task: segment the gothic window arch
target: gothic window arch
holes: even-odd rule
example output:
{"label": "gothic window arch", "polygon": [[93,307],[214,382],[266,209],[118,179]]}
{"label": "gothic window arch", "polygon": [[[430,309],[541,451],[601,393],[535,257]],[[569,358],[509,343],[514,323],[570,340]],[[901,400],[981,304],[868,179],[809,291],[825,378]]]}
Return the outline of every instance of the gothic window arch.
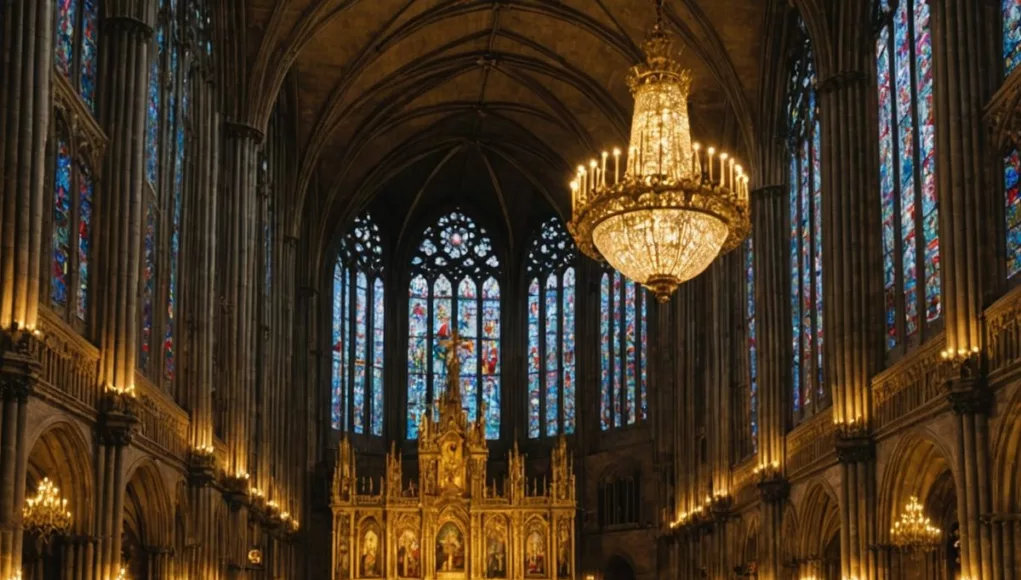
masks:
{"label": "gothic window arch", "polygon": [[748,346],[748,387],[749,429],[752,452],[758,451],[758,431],[759,427],[758,414],[758,378],[757,323],[754,275],[754,251],[753,240],[749,237],[745,244],[744,253],[744,292],[746,335]]}
{"label": "gothic window arch", "polygon": [[419,424],[427,409],[433,406],[445,389],[446,371],[441,342],[452,334],[453,327],[465,342],[459,353],[461,361],[461,390],[470,421],[476,420],[484,407],[486,438],[498,439],[500,432],[501,285],[501,265],[487,231],[458,209],[443,216],[425,230],[410,263],[407,416],[407,439],[417,438]]}
{"label": "gothic window arch", "polygon": [[554,217],[543,223],[528,250],[526,268],[528,291],[527,314],[528,438],[574,433],[575,425],[575,397],[576,385],[575,300],[576,294],[575,247],[561,221]]}
{"label": "gothic window arch", "polygon": [[342,240],[334,272],[332,342],[332,425],[334,429],[353,433],[383,436],[383,382],[385,336],[383,247],[379,228],[369,213],[356,218],[351,228]]}
{"label": "gothic window arch", "polygon": [[51,307],[69,323],[80,331],[86,329],[91,301],[90,287],[92,271],[93,208],[97,183],[95,169],[98,163],[95,154],[94,144],[84,138],[82,132],[74,131],[63,111],[58,111],[55,117],[53,138],[54,162],[52,168],[51,263],[48,281]]}
{"label": "gothic window arch", "polygon": [[98,51],[100,0],[55,0],[55,33],[54,62],[58,71],[80,97],[90,111],[95,115],[96,105],[96,88],[98,65]]}
{"label": "gothic window arch", "polygon": [[138,369],[168,389],[175,379],[177,354],[176,339],[180,276],[180,230],[185,182],[185,167],[190,94],[189,84],[194,55],[186,39],[196,39],[195,32],[204,19],[201,4],[195,1],[192,11],[185,10],[183,0],[160,0],[157,10],[157,24],[153,37],[148,81],[145,135],[145,170],[142,265],[140,280],[140,321]]}
{"label": "gothic window arch", "polygon": [[[1021,269],[1021,178],[1021,152],[1015,146],[1004,158],[1004,180],[1006,227],[1006,266],[1008,279],[1016,279]],[[1003,46],[1003,60],[1005,77],[1010,75],[1021,63],[1021,0],[1002,0]]]}
{"label": "gothic window arch", "polygon": [[619,272],[606,270],[602,274],[600,280],[600,354],[601,400],[600,407],[601,427],[603,431],[634,424],[645,420],[647,416],[647,325],[648,293],[633,281],[623,276]]}
{"label": "gothic window arch", "polygon": [[787,121],[789,155],[790,271],[792,326],[792,410],[796,420],[820,405],[819,399],[825,396],[823,370],[822,222],[821,129],[815,86],[817,79],[812,46],[803,22],[799,18],[795,48],[792,54],[787,92]]}
{"label": "gothic window arch", "polygon": [[928,0],[879,0],[882,23],[876,42],[876,63],[879,111],[880,189],[881,198],[886,338],[887,351],[901,350],[918,344],[934,334],[941,314],[940,245],[935,170],[935,123],[933,103],[933,75],[930,7]]}

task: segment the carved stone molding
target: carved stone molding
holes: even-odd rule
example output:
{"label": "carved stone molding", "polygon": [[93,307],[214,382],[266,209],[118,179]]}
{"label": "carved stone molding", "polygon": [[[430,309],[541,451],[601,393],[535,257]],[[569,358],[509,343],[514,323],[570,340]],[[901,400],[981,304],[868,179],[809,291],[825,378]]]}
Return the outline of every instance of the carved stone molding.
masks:
{"label": "carved stone molding", "polygon": [[94,116],[62,73],[55,70],[52,75],[53,83],[53,99],[56,121],[64,123],[70,133],[67,137],[74,141],[80,162],[86,163],[95,177],[101,178],[103,160],[109,140]]}
{"label": "carved stone molding", "polygon": [[117,447],[125,447],[130,444],[134,436],[138,420],[130,408],[130,404],[127,400],[131,397],[118,395],[109,395],[104,400],[104,408],[97,426],[100,439],[105,445]]}
{"label": "carved stone molding", "polygon": [[1008,151],[1014,147],[1021,147],[1021,67],[1013,72],[994,95],[985,109],[985,121],[989,129],[989,134],[994,148],[1002,152]]}
{"label": "carved stone molding", "polygon": [[947,392],[947,399],[954,412],[959,415],[969,414],[976,415],[987,415],[992,411],[993,395],[983,381],[965,379],[949,380],[945,385]]}

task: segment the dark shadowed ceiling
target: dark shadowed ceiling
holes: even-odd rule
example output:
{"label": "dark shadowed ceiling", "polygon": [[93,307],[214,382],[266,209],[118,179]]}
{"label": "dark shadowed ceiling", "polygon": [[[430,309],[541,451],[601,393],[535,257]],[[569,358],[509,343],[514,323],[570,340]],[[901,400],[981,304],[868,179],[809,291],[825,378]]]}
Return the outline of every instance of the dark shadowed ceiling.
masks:
{"label": "dark shadowed ceiling", "polygon": [[[422,217],[449,203],[469,206],[518,244],[538,218],[557,212],[569,218],[568,177],[577,162],[608,146],[625,145],[633,106],[626,84],[627,69],[641,58],[640,43],[655,19],[654,0],[249,0],[246,36],[253,122],[262,125],[285,79],[296,86],[299,124],[299,195],[315,200],[319,224],[304,223],[305,230],[326,243],[353,214],[370,204],[377,215],[383,215],[394,240],[412,235]],[[747,153],[754,136],[754,107],[759,89],[763,31],[768,0],[666,0],[667,19],[683,50],[681,61],[693,70],[694,83],[690,105],[695,139],[725,144]]]}

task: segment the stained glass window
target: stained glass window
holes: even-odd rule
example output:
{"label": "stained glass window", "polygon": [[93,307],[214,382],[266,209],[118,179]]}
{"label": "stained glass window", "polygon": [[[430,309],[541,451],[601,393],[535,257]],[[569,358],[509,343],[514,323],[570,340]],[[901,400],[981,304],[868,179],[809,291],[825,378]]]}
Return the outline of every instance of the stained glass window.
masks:
{"label": "stained glass window", "polygon": [[417,438],[419,425],[428,408],[433,408],[446,387],[446,371],[442,341],[450,336],[454,327],[464,342],[459,353],[461,361],[461,388],[465,407],[472,422],[484,416],[487,439],[498,439],[500,434],[500,286],[501,264],[495,253],[488,232],[459,210],[444,216],[424,231],[420,245],[411,260],[411,280],[409,290],[409,322],[407,439]]}
{"label": "stained glass window", "polygon": [[1021,62],[1021,0],[1002,0],[1003,28],[1003,55],[1005,76],[1010,75]]}
{"label": "stained glass window", "polygon": [[601,378],[601,426],[603,430],[634,424],[647,419],[647,375],[646,358],[648,310],[647,305],[648,293],[617,272],[604,272],[600,282]]}
{"label": "stained glass window", "polygon": [[334,275],[332,330],[332,401],[331,416],[333,428],[341,431],[378,436],[383,434],[384,311],[383,252],[380,230],[369,213],[356,218],[351,228],[342,240]]}
{"label": "stained glass window", "polygon": [[753,242],[750,237],[746,242],[744,255],[745,293],[745,310],[746,332],[748,347],[749,403],[750,432],[753,452],[758,449],[758,409],[757,340],[754,265],[754,249]]}
{"label": "stained glass window", "polygon": [[551,218],[543,224],[531,243],[527,254],[528,306],[527,368],[529,389],[528,398],[528,434],[530,438],[574,433],[575,424],[576,369],[575,354],[575,247],[559,218]]}
{"label": "stained glass window", "polygon": [[1005,198],[1007,261],[1007,272],[1008,278],[1012,278],[1021,271],[1021,179],[1021,154],[1018,149],[1015,149],[1004,158],[1005,171],[1004,184]]}
{"label": "stained glass window", "polygon": [[885,22],[876,41],[876,62],[879,97],[880,192],[882,203],[882,224],[886,345],[888,350],[919,342],[932,333],[929,329],[941,314],[940,259],[935,171],[935,129],[933,103],[932,43],[930,33],[930,8],[927,0],[903,0],[893,9],[885,8]]}
{"label": "stained glass window", "polygon": [[77,150],[77,144],[68,137],[66,126],[62,121],[58,123],[55,143],[53,177],[53,210],[51,238],[52,253],[50,283],[50,303],[55,310],[70,321],[86,322],[90,303],[89,287],[91,274],[93,208],[95,197],[95,184],[93,172]]}
{"label": "stained glass window", "polygon": [[98,38],[99,0],[55,0],[56,14],[55,22],[56,28],[54,54],[56,69],[74,86],[89,109],[95,111],[96,84],[98,67]]}
{"label": "stained glass window", "polygon": [[823,341],[822,248],[821,133],[815,87],[816,75],[812,48],[803,24],[799,21],[799,48],[790,63],[790,74],[787,92],[787,113],[789,148],[790,273],[792,326],[792,406],[796,417],[803,416],[807,410],[817,406],[822,402],[815,399],[825,397],[822,354]]}

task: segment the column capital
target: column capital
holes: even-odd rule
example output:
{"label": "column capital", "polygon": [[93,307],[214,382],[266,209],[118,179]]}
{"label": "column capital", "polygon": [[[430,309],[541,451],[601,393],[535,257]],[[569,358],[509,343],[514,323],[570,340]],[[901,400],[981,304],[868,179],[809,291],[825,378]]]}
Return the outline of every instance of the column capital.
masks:
{"label": "column capital", "polygon": [[126,395],[120,395],[108,394],[100,405],[103,407],[97,427],[99,437],[103,444],[116,447],[125,447],[130,444],[134,436],[138,420],[131,408],[134,402],[126,400],[134,398]]}
{"label": "column capital", "polygon": [[866,86],[869,80],[869,75],[861,71],[841,71],[831,75],[816,82],[816,92],[822,95],[847,88]]}
{"label": "column capital", "polygon": [[839,462],[844,464],[865,463],[875,458],[875,443],[870,433],[864,430],[858,430],[856,431],[838,431],[835,437],[835,444],[837,457]]}
{"label": "column capital", "polygon": [[943,385],[947,391],[947,399],[954,413],[958,415],[988,415],[991,411],[993,400],[993,394],[983,382],[970,379],[950,379]]}
{"label": "column capital", "polygon": [[224,126],[227,136],[240,139],[249,139],[253,141],[257,144],[262,144],[264,137],[263,131],[253,126],[243,122],[233,121],[225,121]]}
{"label": "column capital", "polygon": [[771,477],[761,480],[757,485],[763,502],[769,504],[779,504],[787,499],[789,492],[789,483],[781,474],[777,474]]}

